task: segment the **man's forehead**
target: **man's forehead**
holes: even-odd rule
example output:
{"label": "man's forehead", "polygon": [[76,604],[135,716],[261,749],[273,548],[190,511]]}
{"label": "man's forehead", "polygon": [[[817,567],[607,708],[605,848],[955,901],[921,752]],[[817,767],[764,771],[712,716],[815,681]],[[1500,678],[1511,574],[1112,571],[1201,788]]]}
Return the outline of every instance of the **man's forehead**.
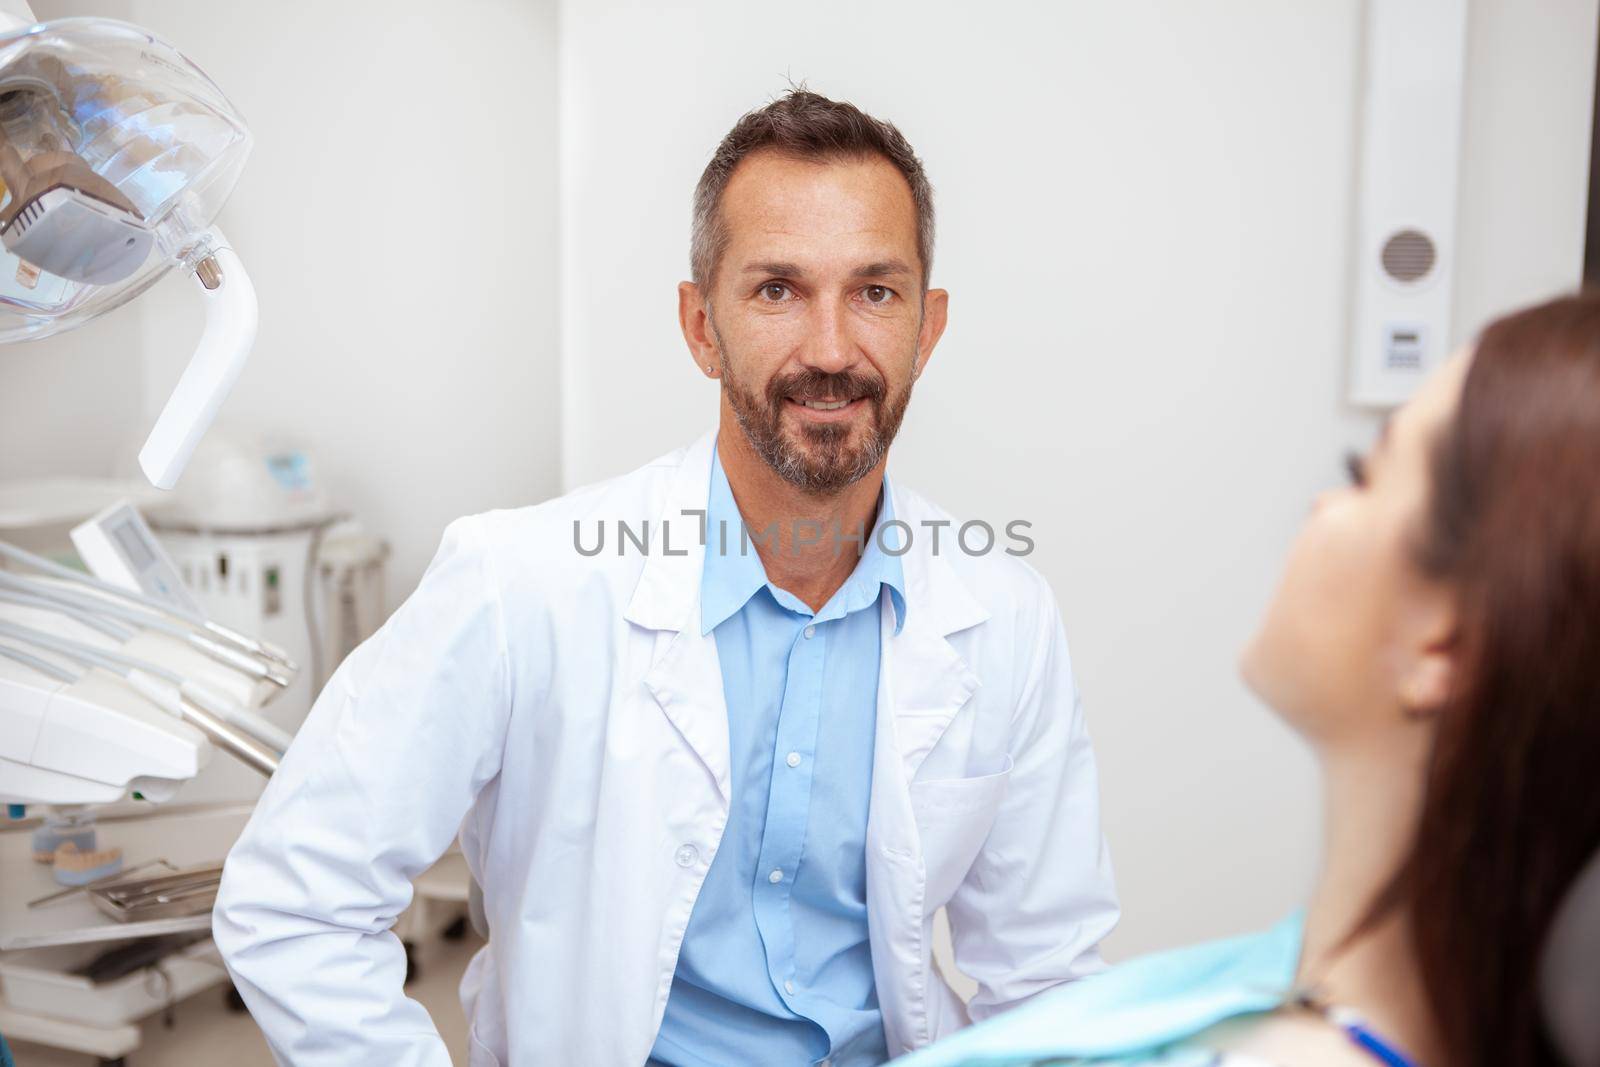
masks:
{"label": "man's forehead", "polygon": [[915,207],[908,184],[892,164],[876,155],[857,160],[814,162],[757,152],[739,164],[724,192],[721,208],[729,241],[727,262],[739,272],[752,261],[821,267],[820,260],[848,260],[851,270],[875,264],[906,263],[915,259],[917,224]]}
{"label": "man's forehead", "polygon": [[[804,279],[819,272],[819,268],[792,260],[778,260],[763,258],[757,258],[735,265],[739,273],[772,278]],[[853,278],[889,279],[915,276],[910,263],[896,257],[862,260],[845,267]]]}

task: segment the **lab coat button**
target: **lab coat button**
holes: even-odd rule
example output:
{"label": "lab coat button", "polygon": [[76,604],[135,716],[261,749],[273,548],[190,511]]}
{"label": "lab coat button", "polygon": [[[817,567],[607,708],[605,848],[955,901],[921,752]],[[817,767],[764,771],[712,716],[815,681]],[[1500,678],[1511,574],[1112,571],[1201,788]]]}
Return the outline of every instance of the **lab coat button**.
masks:
{"label": "lab coat button", "polygon": [[686,844],[681,846],[676,850],[675,859],[678,865],[685,868],[693,866],[698,860],[699,856],[698,850],[694,845]]}
{"label": "lab coat button", "polygon": [[808,639],[814,637],[816,630],[815,625],[808,625],[804,630],[804,636]]}
{"label": "lab coat button", "polygon": [[783,879],[783,871],[780,869],[774,869],[769,875],[769,882],[773,884],[781,883]]}
{"label": "lab coat button", "polygon": [[785,991],[790,995],[794,995],[796,988],[792,980],[786,980],[784,984]]}
{"label": "lab coat button", "polygon": [[786,759],[787,765],[792,768],[798,767],[801,762],[801,756],[796,752],[790,752]]}

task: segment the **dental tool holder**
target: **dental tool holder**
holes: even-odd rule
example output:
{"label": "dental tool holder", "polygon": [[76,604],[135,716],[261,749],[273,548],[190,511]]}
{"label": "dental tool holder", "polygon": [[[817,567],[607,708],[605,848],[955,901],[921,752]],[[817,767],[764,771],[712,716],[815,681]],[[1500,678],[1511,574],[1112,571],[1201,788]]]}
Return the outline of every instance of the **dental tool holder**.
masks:
{"label": "dental tool holder", "polygon": [[104,913],[121,922],[178,917],[209,913],[214,903],[223,867],[219,863],[185,869],[172,874],[124,879],[97,885],[87,890],[91,901]]}

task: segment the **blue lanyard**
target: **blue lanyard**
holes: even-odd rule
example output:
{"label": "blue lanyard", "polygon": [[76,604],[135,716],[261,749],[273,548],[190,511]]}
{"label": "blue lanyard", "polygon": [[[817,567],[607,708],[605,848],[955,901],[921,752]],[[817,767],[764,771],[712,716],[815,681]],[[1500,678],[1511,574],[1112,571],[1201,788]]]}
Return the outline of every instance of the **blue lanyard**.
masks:
{"label": "blue lanyard", "polygon": [[1419,1067],[1419,1065],[1371,1029],[1360,1015],[1349,1009],[1320,1003],[1308,994],[1302,994],[1298,999],[1302,1006],[1319,1014],[1332,1025],[1342,1030],[1353,1043],[1387,1067]]}
{"label": "blue lanyard", "polygon": [[1333,1008],[1328,1015],[1330,1022],[1344,1030],[1354,1043],[1368,1052],[1387,1067],[1417,1067],[1414,1062],[1375,1033],[1360,1018]]}

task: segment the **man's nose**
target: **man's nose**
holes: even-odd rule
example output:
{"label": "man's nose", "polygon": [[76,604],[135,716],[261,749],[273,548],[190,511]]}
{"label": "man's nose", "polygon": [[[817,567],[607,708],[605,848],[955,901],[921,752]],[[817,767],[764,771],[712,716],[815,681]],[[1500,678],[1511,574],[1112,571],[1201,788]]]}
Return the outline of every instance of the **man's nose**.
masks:
{"label": "man's nose", "polygon": [[817,307],[812,324],[812,333],[804,349],[803,363],[808,366],[829,374],[842,372],[855,365],[861,358],[859,347],[852,335],[847,310],[834,301],[824,301]]}

